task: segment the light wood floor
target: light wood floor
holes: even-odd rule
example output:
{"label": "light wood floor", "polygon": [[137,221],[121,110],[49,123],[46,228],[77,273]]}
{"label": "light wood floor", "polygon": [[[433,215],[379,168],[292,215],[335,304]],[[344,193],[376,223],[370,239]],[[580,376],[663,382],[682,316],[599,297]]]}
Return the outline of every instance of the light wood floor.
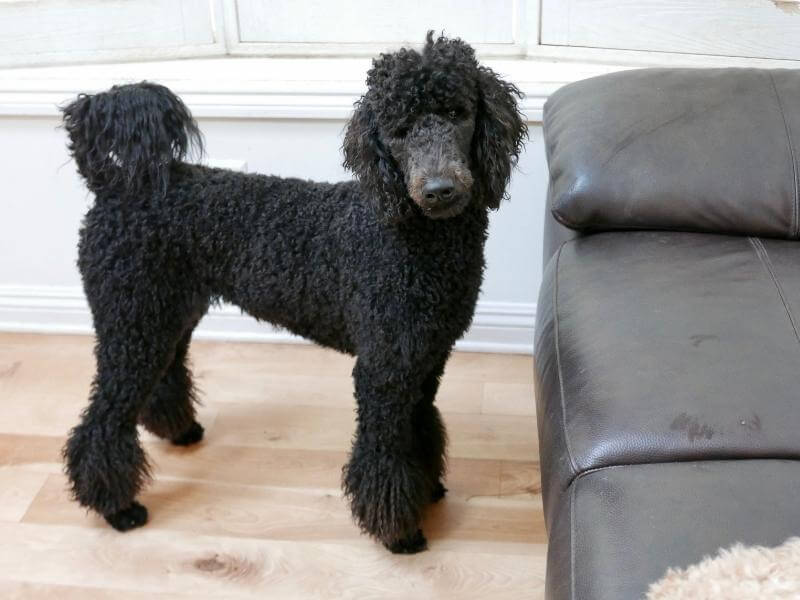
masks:
{"label": "light wood floor", "polygon": [[93,370],[91,337],[0,334],[0,598],[114,599],[177,598],[371,598],[542,599],[546,542],[540,499],[531,357],[461,353],[451,359],[437,400],[450,434],[448,497],[429,509],[424,526],[431,550],[414,556],[394,556],[357,532],[341,494],[338,482],[355,425],[350,373],[353,359],[311,346],[193,342],[191,353],[204,404],[199,415],[207,438],[195,448],[179,449],[146,434],[141,435],[154,467],[155,479],[140,498],[150,511],[150,522],[144,528],[120,535],[67,499],[59,452],[85,403]]}

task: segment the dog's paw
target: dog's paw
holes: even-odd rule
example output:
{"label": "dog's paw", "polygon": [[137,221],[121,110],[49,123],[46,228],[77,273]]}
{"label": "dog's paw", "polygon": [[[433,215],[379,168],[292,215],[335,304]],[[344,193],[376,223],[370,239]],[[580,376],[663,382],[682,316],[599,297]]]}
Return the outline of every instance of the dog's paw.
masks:
{"label": "dog's paw", "polygon": [[148,517],[147,508],[135,501],[131,505],[131,506],[115,513],[104,515],[104,517],[111,526],[118,531],[124,532],[142,526],[147,522]]}
{"label": "dog's paw", "polygon": [[407,537],[391,543],[384,543],[385,547],[391,552],[395,554],[412,554],[427,550],[427,541],[421,530],[418,529],[415,533]]}
{"label": "dog's paw", "polygon": [[195,420],[186,432],[171,440],[172,444],[180,446],[188,446],[199,442],[203,439],[204,433],[204,428],[199,424]]}
{"label": "dog's paw", "polygon": [[444,498],[448,490],[442,483],[442,482],[438,480],[432,492],[431,498],[431,502],[435,503]]}
{"label": "dog's paw", "polygon": [[419,551],[420,534],[410,534],[419,530],[424,509],[428,505],[432,490],[431,482],[424,468],[397,454],[387,454],[371,451],[357,443],[349,464],[345,467],[343,480],[345,495],[349,499],[353,516],[362,531],[372,536],[394,552]]}

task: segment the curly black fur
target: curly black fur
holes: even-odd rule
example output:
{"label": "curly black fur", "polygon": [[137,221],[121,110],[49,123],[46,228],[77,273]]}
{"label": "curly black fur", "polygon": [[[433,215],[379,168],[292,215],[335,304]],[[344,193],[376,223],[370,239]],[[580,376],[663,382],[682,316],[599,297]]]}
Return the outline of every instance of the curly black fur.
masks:
{"label": "curly black fur", "polygon": [[[446,436],[434,399],[450,348],[470,325],[482,278],[488,209],[498,207],[526,131],[515,102],[520,92],[477,63],[467,43],[429,36],[423,52],[405,49],[378,57],[368,75],[368,91],[357,104],[344,139],[345,163],[360,181],[331,184],[213,169],[183,162],[191,145],[200,143],[200,134],[186,107],[167,88],[149,83],[120,86],[93,96],[83,95],[63,110],[75,163],[97,198],[81,229],[78,262],[95,325],[97,370],[89,404],[63,451],[76,501],[103,514],[114,527],[123,530],[143,524],[148,513],[134,500],[148,476],[146,458],[138,440],[136,422],[178,445],[199,441],[204,432],[195,419],[191,375],[185,359],[193,328],[213,301],[231,301],[250,314],[332,348],[358,356],[353,374],[358,408],[358,429],[342,481],[358,526],[397,553],[423,550],[427,542],[419,529],[424,507],[443,496]],[[448,182],[447,193],[429,191],[433,180]]]}
{"label": "curly black fur", "polygon": [[189,111],[181,100],[163,86],[147,82],[134,85],[115,86],[105,93],[90,95],[83,94],[63,109],[63,120],[70,139],[69,148],[89,188],[98,195],[117,193],[139,194],[149,190],[164,194],[168,187],[171,163],[184,160],[193,146],[202,155],[202,137]]}

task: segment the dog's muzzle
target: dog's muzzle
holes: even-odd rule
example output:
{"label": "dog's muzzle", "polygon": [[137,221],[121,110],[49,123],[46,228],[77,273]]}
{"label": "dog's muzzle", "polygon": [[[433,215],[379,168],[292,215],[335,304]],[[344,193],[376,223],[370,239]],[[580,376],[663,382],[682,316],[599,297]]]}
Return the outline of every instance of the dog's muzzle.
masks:
{"label": "dog's muzzle", "polygon": [[424,214],[433,219],[447,218],[456,215],[464,209],[468,196],[468,192],[458,185],[452,177],[430,177],[422,187],[421,191],[422,197],[418,203]]}
{"label": "dog's muzzle", "polygon": [[411,178],[410,193],[411,197],[427,217],[435,219],[449,218],[462,212],[468,203],[471,192],[472,178],[468,170],[453,166],[443,171],[438,169],[436,173],[429,175],[425,173],[419,176]]}
{"label": "dog's muzzle", "polygon": [[473,179],[467,164],[468,136],[438,116],[429,115],[417,123],[409,136],[407,145],[406,182],[409,195],[427,217],[437,219],[451,217],[460,213],[470,201]]}

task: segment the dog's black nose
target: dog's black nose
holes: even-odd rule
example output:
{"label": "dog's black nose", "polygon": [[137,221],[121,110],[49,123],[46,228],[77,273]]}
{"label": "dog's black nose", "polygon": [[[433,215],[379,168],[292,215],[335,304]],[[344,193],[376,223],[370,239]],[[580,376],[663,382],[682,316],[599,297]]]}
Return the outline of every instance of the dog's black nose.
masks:
{"label": "dog's black nose", "polygon": [[429,202],[442,201],[448,201],[454,196],[455,186],[453,180],[446,178],[432,178],[424,185],[422,190],[425,200]]}

